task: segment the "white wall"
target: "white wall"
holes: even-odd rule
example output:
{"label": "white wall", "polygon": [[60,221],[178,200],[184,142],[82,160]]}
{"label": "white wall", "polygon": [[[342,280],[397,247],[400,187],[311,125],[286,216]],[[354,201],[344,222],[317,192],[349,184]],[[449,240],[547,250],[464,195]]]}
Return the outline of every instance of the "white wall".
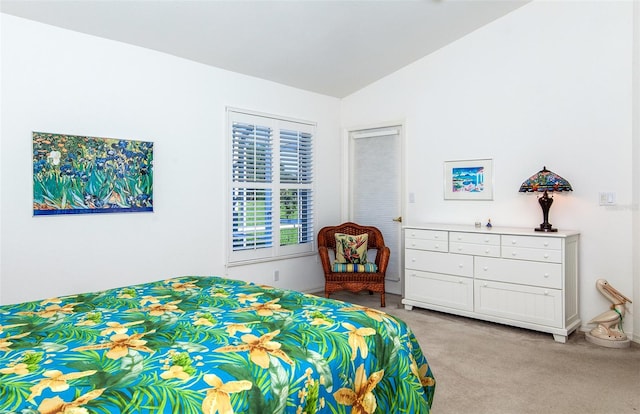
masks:
{"label": "white wall", "polygon": [[[280,270],[279,286],[304,290],[322,288],[323,282],[321,268],[315,256],[245,268],[225,269],[226,162],[225,107],[231,106],[317,122],[317,165],[330,165],[340,144],[339,100],[220,70],[157,52],[57,28],[7,15],[1,15],[2,103],[0,191],[1,199],[0,303],[9,303],[124,285],[180,275],[221,275],[273,284],[273,269]],[[32,182],[31,131],[154,141],[154,213],[80,215],[49,217],[32,217]],[[340,200],[335,199],[330,184],[341,180],[334,168],[318,168],[316,193],[318,227],[340,220]]]}
{"label": "white wall", "polygon": [[[555,227],[581,230],[580,271],[580,315],[584,325],[611,305],[595,288],[595,279],[604,278],[627,296],[633,295],[632,224],[632,116],[631,112],[633,4],[626,1],[594,2],[557,2],[535,1],[344,99],[342,115],[344,127],[400,119],[405,119],[407,141],[406,164],[407,193],[415,193],[415,203],[406,204],[406,224],[418,224],[422,222],[469,223],[490,218],[496,226],[537,227],[542,221],[542,212],[534,196],[517,193],[521,182],[545,166],[569,180],[575,191],[557,195],[550,214],[550,221]],[[443,160],[493,158],[495,189],[493,201],[443,201]],[[598,206],[599,191],[615,191],[618,205],[611,207]],[[634,330],[632,307],[624,324],[627,332]]]}

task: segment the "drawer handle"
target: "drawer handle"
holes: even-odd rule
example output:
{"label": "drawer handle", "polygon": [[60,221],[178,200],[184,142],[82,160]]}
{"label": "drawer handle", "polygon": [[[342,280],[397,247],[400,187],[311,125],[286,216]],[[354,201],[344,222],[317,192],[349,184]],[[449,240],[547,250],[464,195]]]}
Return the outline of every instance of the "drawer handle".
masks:
{"label": "drawer handle", "polygon": [[458,267],[462,269],[464,266],[463,264],[459,264]]}
{"label": "drawer handle", "polygon": [[487,248],[485,251],[485,254],[489,254],[490,252],[489,248],[488,250]]}
{"label": "drawer handle", "polygon": [[544,294],[546,297],[549,293],[549,291],[547,290],[546,291],[545,289]]}
{"label": "drawer handle", "polygon": [[516,240],[512,240],[511,243],[514,245],[517,243]]}
{"label": "drawer handle", "polygon": [[440,246],[439,245],[435,245],[434,248],[436,249],[440,249]]}
{"label": "drawer handle", "polygon": [[463,237],[459,236],[458,235],[457,240],[461,241],[459,240],[462,240],[462,238]]}
{"label": "drawer handle", "polygon": [[512,252],[512,256],[515,256],[513,257],[517,256],[517,253],[516,252]]}
{"label": "drawer handle", "polygon": [[550,275],[547,273],[545,273],[544,276],[545,278],[549,278]]}
{"label": "drawer handle", "polygon": [[544,258],[546,259],[550,256],[548,254],[544,254]]}
{"label": "drawer handle", "polygon": [[465,282],[461,279],[460,278],[458,283],[460,284],[463,284]]}
{"label": "drawer handle", "polygon": [[414,243],[412,243],[411,246],[414,247],[417,245]]}
{"label": "drawer handle", "polygon": [[462,251],[463,249],[460,245],[458,248],[458,251]]}
{"label": "drawer handle", "polygon": [[488,285],[489,284],[485,283],[484,282],[483,287],[487,287]]}
{"label": "drawer handle", "polygon": [[546,248],[549,244],[548,242],[547,242],[545,242],[543,243]]}
{"label": "drawer handle", "polygon": [[416,259],[414,258],[411,259],[412,262],[416,262]]}
{"label": "drawer handle", "polygon": [[489,268],[485,266],[484,268],[483,266],[483,271],[487,271],[488,269]]}

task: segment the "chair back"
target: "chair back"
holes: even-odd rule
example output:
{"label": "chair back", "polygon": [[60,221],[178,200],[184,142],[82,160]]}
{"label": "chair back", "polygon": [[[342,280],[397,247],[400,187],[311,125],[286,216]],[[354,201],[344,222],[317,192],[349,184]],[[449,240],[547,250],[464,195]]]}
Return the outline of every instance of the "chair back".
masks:
{"label": "chair back", "polygon": [[376,227],[370,226],[364,226],[351,222],[347,222],[339,225],[323,227],[318,234],[318,247],[325,247],[335,252],[336,246],[335,234],[338,233],[346,234],[354,236],[368,233],[368,249],[379,249],[385,246],[382,234]]}

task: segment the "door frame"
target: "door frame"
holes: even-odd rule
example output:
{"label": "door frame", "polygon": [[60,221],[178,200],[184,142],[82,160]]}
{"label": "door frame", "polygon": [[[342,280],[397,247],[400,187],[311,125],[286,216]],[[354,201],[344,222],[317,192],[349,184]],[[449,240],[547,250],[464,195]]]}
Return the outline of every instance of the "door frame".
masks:
{"label": "door frame", "polygon": [[403,253],[404,245],[403,229],[406,222],[406,172],[405,170],[406,126],[404,121],[393,121],[370,124],[360,125],[343,129],[342,160],[341,176],[347,178],[343,181],[342,190],[342,198],[341,211],[342,221],[350,221],[353,216],[353,203],[350,190],[353,184],[352,169],[352,158],[351,134],[360,131],[376,129],[382,130],[386,128],[399,128],[398,141],[399,139],[399,166],[398,177],[400,189],[399,193],[400,215],[402,218],[402,222],[397,224],[400,226],[398,234],[399,246],[400,251],[396,252],[399,256],[398,264],[399,268],[399,281],[393,281],[388,280],[386,282],[399,283],[400,297],[404,290],[404,257]]}

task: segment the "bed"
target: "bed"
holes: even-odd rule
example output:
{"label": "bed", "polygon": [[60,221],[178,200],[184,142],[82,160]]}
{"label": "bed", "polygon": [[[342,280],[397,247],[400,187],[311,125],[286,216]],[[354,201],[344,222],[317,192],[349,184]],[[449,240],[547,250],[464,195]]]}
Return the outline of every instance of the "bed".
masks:
{"label": "bed", "polygon": [[190,276],[107,290],[10,305],[0,306],[0,413],[40,414],[137,413],[221,413],[428,413],[434,396],[435,381],[426,359],[413,333],[405,323],[381,311],[302,293],[217,277]]}

